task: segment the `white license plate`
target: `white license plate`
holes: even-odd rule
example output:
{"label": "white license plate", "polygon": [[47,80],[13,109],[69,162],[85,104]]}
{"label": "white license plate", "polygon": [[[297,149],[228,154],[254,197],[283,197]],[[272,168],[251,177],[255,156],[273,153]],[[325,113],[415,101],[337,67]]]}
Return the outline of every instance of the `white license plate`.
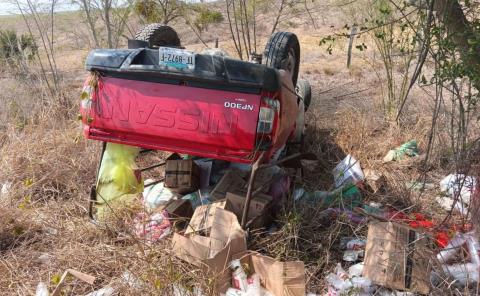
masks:
{"label": "white license plate", "polygon": [[181,49],[172,48],[166,47],[159,47],[159,65],[164,66],[171,67],[177,69],[184,69],[193,70],[195,67],[195,55],[193,52]]}

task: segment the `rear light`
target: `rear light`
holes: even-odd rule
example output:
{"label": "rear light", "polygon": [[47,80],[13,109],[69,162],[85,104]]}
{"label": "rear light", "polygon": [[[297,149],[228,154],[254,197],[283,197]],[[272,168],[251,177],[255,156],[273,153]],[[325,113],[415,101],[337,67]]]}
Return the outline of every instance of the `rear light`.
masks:
{"label": "rear light", "polygon": [[87,110],[89,110],[91,107],[93,93],[93,89],[90,85],[86,85],[82,90],[81,97],[81,108]]}
{"label": "rear light", "polygon": [[260,107],[259,118],[259,119],[257,127],[257,133],[260,133],[267,134],[271,133],[273,129],[273,125],[275,117],[275,110],[268,107]]}
{"label": "rear light", "polygon": [[81,94],[80,109],[79,119],[83,120],[84,122],[89,123],[91,122],[90,113],[92,106],[93,91],[93,87],[89,85],[85,85],[83,89]]}

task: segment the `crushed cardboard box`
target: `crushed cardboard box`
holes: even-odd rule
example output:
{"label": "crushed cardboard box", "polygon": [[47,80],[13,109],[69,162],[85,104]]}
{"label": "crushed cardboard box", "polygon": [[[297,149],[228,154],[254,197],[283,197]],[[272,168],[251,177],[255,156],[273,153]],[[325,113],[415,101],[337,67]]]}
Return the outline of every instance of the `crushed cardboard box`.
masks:
{"label": "crushed cardboard box", "polygon": [[172,240],[174,254],[179,258],[196,266],[206,268],[206,270],[216,275],[217,285],[217,290],[224,293],[230,285],[229,278],[230,274],[229,269],[229,264],[232,259],[233,255],[246,252],[247,248],[246,241],[246,235],[239,224],[235,215],[229,211],[218,208],[214,212],[210,232],[205,236],[196,234],[184,235],[179,233],[175,233]]}
{"label": "crushed cardboard box", "polygon": [[217,209],[224,209],[226,204],[225,200],[221,200],[223,201],[218,201],[197,207],[194,212],[189,224],[185,232],[186,235],[193,233],[209,233],[214,221],[215,215]]}
{"label": "crushed cardboard box", "polygon": [[302,296],[306,295],[306,283],[304,262],[300,261],[289,261],[283,262],[267,256],[262,255],[250,251],[244,254],[237,254],[234,259],[241,259],[242,264],[247,264],[250,268],[250,272],[258,274],[260,278],[262,286],[266,288],[272,295],[279,296]]}
{"label": "crushed cardboard box", "polygon": [[200,170],[197,164],[191,159],[181,159],[178,154],[173,154],[166,160],[165,177],[165,186],[169,188],[173,191],[177,192],[181,194],[185,194],[197,190],[199,187]]}
{"label": "crushed cardboard box", "polygon": [[242,188],[246,184],[244,179],[242,178],[239,170],[234,169],[228,170],[216,185],[210,193],[210,196],[215,200],[224,199],[226,195],[227,191],[231,191],[236,190]]}
{"label": "crushed cardboard box", "polygon": [[[268,223],[271,218],[271,214],[269,211],[271,208],[272,198],[270,195],[259,193],[251,198],[247,220],[252,222],[248,225],[253,229],[264,227]],[[234,213],[240,221],[242,216],[246,197],[246,192],[242,191],[238,191],[234,192],[228,192],[226,195],[226,202],[225,209],[226,209]]]}
{"label": "crushed cardboard box", "polygon": [[192,204],[189,200],[183,199],[179,199],[177,200],[172,200],[167,203],[164,209],[164,210],[168,212],[170,218],[191,218],[193,214],[193,211]]}
{"label": "crushed cardboard box", "polygon": [[[274,180],[274,176],[280,173],[282,170],[280,167],[276,166],[270,166],[272,167],[265,168],[258,170],[255,176],[253,187],[254,191],[260,189],[261,187],[261,192],[267,193],[270,189],[271,184]],[[248,182],[244,185],[244,189],[247,190],[248,186]]]}
{"label": "crushed cardboard box", "polygon": [[391,222],[372,222],[369,226],[366,248],[365,259],[365,265],[363,275],[377,284],[388,288],[424,294],[428,294],[430,289],[430,274],[431,266],[429,262],[432,255],[429,248],[429,240],[423,235],[410,228],[400,224]]}

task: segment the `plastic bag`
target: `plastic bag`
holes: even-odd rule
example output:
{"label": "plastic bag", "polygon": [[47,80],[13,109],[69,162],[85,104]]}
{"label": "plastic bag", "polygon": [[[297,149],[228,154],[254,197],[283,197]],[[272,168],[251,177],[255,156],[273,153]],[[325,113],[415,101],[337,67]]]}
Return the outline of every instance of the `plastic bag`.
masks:
{"label": "plastic bag", "polygon": [[136,198],[138,194],[143,192],[144,184],[137,166],[135,160],[141,148],[112,143],[107,143],[102,159],[97,179],[97,184],[96,188],[97,194],[97,217],[100,221],[105,220],[110,212],[116,208],[125,206],[129,204]]}

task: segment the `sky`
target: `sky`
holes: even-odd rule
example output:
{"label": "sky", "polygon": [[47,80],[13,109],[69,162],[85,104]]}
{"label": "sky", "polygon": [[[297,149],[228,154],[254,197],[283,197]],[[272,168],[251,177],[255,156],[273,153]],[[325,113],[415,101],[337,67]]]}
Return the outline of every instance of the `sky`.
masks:
{"label": "sky", "polygon": [[[11,4],[12,0],[0,0],[0,15],[5,15],[18,14],[18,11],[15,5]],[[60,2],[57,7],[57,10],[60,11],[74,10],[76,9],[75,5],[69,4],[70,0],[65,0],[63,1],[58,1]],[[49,5],[51,2],[51,0],[30,0],[34,3],[38,3],[40,5]],[[24,0],[18,0],[21,2],[27,2]]]}

